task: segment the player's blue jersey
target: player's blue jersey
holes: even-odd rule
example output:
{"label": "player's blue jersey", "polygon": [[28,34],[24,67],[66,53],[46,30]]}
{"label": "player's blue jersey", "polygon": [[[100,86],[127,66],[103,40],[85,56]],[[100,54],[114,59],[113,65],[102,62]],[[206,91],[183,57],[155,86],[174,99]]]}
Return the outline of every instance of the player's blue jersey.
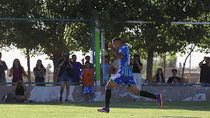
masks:
{"label": "player's blue jersey", "polygon": [[119,58],[119,72],[125,76],[130,77],[128,76],[132,76],[132,71],[130,67],[130,52],[128,46],[124,45],[120,47],[118,51],[119,53],[123,54],[123,56],[120,60]]}

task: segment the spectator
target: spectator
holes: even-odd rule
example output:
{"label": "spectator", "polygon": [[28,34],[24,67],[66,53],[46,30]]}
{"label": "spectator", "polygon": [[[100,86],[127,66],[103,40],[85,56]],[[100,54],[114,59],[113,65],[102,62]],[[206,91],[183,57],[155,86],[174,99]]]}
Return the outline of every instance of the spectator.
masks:
{"label": "spectator", "polygon": [[[13,85],[19,81],[19,80],[23,81],[23,76],[27,77],[27,75],[24,69],[20,63],[19,59],[15,59],[13,62],[13,66],[10,70],[9,76],[11,76],[9,77],[13,76],[13,80],[12,78]],[[28,77],[29,81],[30,83],[30,80]]]}
{"label": "spectator", "polygon": [[6,81],[5,72],[8,68],[5,62],[6,61],[1,60],[2,56],[2,54],[0,51],[0,83],[3,83],[1,84],[6,85]]}
{"label": "spectator", "polygon": [[158,83],[165,83],[165,79],[162,68],[158,68],[157,71],[157,72],[153,78],[155,78],[152,80],[155,80],[157,84]]}
{"label": "spectator", "polygon": [[77,85],[81,84],[80,83],[82,71],[82,64],[79,62],[77,62],[77,56],[76,55],[72,55],[72,62],[73,68],[72,73],[73,73],[71,82],[73,83],[71,84]]}
{"label": "spectator", "polygon": [[36,66],[33,70],[35,78],[35,82],[37,83],[36,86],[45,86],[44,81],[45,83],[46,70],[44,66],[43,65],[41,60],[37,60],[37,62]]}
{"label": "spectator", "polygon": [[83,70],[82,82],[83,86],[83,93],[85,97],[86,101],[91,101],[93,97],[94,93],[94,89],[93,88],[94,84],[94,80],[93,75],[94,77],[94,72],[92,68],[91,67],[91,63],[87,62],[85,64],[85,68]]}
{"label": "spectator", "polygon": [[110,62],[110,58],[107,54],[104,59],[103,70],[103,85],[106,85],[110,78],[110,65],[109,60]]}
{"label": "spectator", "polygon": [[[200,83],[210,83],[210,57],[204,57],[204,61],[203,59],[199,64],[200,69],[201,67],[200,76]],[[204,62],[205,60],[205,64]]]}
{"label": "spectator", "polygon": [[172,72],[173,76],[168,79],[167,83],[170,84],[178,84],[182,83],[182,79],[181,78],[177,76],[177,69],[172,69]]}
{"label": "spectator", "polygon": [[[90,56],[89,55],[85,56],[85,60],[83,58],[82,63],[85,68],[85,63],[90,63],[91,64],[91,68],[93,68],[95,66],[90,62]],[[85,61],[85,62],[84,62]]]}
{"label": "spectator", "polygon": [[142,77],[141,76],[141,72],[143,68],[143,65],[140,60],[140,56],[137,54],[135,54],[133,60],[132,64],[131,62],[132,67],[134,80],[139,90],[141,90],[141,83],[142,85],[141,81]]}
{"label": "spectator", "polygon": [[65,87],[66,89],[66,98],[65,100],[67,103],[68,99],[68,98],[70,90],[70,81],[72,77],[72,69],[73,67],[69,58],[69,53],[64,53],[63,55],[63,59],[60,61],[58,69],[59,75],[58,74],[60,85],[60,102],[64,101],[62,99],[62,98]]}
{"label": "spectator", "polygon": [[26,90],[24,85],[22,81],[20,79],[15,85],[15,97],[16,95],[15,99],[16,97],[16,102],[21,103],[25,102],[27,99],[26,94]]}

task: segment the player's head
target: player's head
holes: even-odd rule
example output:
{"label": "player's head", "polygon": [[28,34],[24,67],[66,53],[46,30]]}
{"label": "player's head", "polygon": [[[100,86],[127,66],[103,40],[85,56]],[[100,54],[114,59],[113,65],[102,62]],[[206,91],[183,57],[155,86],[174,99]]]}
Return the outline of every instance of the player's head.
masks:
{"label": "player's head", "polygon": [[118,37],[113,39],[112,38],[112,43],[114,48],[119,49],[124,43],[122,39]]}

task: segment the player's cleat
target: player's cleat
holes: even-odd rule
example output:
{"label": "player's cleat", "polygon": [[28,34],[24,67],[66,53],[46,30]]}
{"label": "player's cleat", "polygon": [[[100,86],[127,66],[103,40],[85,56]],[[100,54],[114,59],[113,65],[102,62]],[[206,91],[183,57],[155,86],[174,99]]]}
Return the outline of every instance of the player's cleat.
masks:
{"label": "player's cleat", "polygon": [[161,94],[158,94],[157,97],[157,101],[160,105],[160,108],[164,107],[163,106],[163,99]]}
{"label": "player's cleat", "polygon": [[110,113],[108,112],[110,112],[109,108],[104,107],[99,109],[98,108],[98,112]]}

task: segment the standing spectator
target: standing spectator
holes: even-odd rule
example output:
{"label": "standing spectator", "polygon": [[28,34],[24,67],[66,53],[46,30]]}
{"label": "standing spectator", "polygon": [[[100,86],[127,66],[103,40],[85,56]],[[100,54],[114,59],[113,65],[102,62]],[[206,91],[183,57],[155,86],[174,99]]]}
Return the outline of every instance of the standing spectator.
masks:
{"label": "standing spectator", "polygon": [[72,60],[73,70],[72,71],[73,75],[71,76],[73,76],[71,82],[73,83],[71,84],[77,85],[81,84],[80,83],[82,71],[82,64],[79,62],[77,62],[77,56],[76,55],[72,55]]}
{"label": "standing spectator", "polygon": [[[200,76],[200,83],[210,83],[210,57],[204,57],[204,61],[203,59],[199,64],[200,69],[201,67]],[[205,64],[204,62],[205,60]]]}
{"label": "standing spectator", "polygon": [[62,98],[65,87],[66,89],[66,98],[65,100],[67,103],[68,99],[68,98],[70,90],[70,81],[72,77],[72,69],[73,67],[69,58],[69,53],[64,53],[63,55],[63,59],[60,61],[58,69],[59,75],[58,74],[60,85],[60,102],[62,102]]}
{"label": "standing spectator", "polygon": [[153,78],[155,78],[152,80],[155,80],[157,84],[158,83],[165,83],[165,79],[162,68],[158,68],[157,71],[157,72]]}
{"label": "standing spectator", "polygon": [[2,56],[2,54],[0,51],[0,83],[3,83],[1,84],[6,85],[6,81],[5,72],[8,68],[5,62],[6,61],[1,60]]}
{"label": "standing spectator", "polygon": [[136,84],[139,90],[141,90],[141,83],[142,85],[141,81],[142,77],[141,76],[141,72],[143,68],[143,65],[140,60],[140,56],[137,54],[135,54],[133,60],[132,64],[131,62],[133,73],[133,77]]}
{"label": "standing spectator", "polygon": [[167,83],[170,84],[178,84],[182,83],[182,79],[181,78],[177,76],[177,69],[172,69],[172,74],[173,76],[168,79]]}
{"label": "standing spectator", "polygon": [[110,62],[110,57],[107,55],[105,55],[103,67],[103,85],[106,85],[110,78],[110,65],[109,60]]}
{"label": "standing spectator", "polygon": [[[13,62],[13,66],[10,70],[9,76],[11,76],[9,77],[13,76],[12,83],[13,81],[13,85],[19,81],[19,80],[23,81],[23,76],[27,77],[27,75],[24,69],[20,63],[19,59],[15,59]],[[29,81],[30,83],[30,78]]]}
{"label": "standing spectator", "polygon": [[44,81],[45,83],[46,70],[44,66],[43,65],[41,60],[37,60],[37,62],[36,66],[33,70],[35,78],[35,82],[37,83],[36,86],[45,86]]}
{"label": "standing spectator", "polygon": [[88,101],[91,101],[93,97],[94,93],[94,89],[93,88],[94,84],[94,80],[93,75],[94,77],[94,72],[92,68],[91,67],[91,63],[87,62],[85,64],[85,68],[83,70],[82,82],[83,86],[83,94],[85,95],[85,99]]}

